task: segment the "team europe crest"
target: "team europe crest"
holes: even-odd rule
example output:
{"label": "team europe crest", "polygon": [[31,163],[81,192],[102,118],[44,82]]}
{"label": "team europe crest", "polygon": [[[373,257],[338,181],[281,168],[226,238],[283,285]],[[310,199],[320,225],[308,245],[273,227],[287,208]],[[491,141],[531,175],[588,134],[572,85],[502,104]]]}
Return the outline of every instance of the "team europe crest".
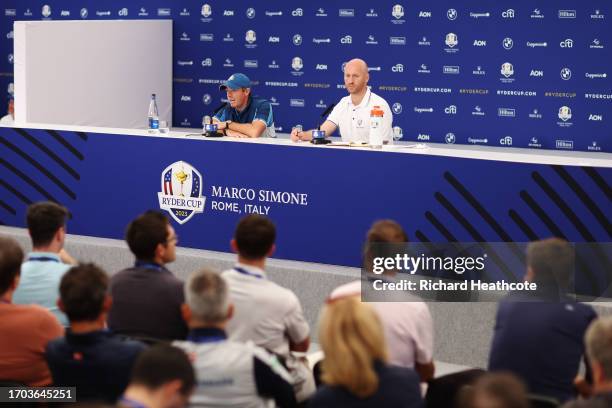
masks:
{"label": "team europe crest", "polygon": [[161,192],[158,193],[159,204],[161,209],[169,212],[173,219],[180,224],[184,224],[189,220],[197,213],[203,213],[206,198],[201,196],[203,176],[194,167],[187,163],[182,161],[177,161],[166,168],[161,175]]}

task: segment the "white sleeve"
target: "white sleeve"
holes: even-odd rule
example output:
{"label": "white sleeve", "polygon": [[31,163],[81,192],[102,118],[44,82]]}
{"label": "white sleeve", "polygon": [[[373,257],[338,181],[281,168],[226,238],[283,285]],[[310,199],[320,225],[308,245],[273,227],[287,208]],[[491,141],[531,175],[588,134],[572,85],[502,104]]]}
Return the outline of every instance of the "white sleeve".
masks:
{"label": "white sleeve", "polygon": [[392,132],[393,115],[391,110],[387,102],[383,100],[382,106],[384,114],[383,119],[383,140],[392,143],[393,141],[393,130]]}
{"label": "white sleeve", "polygon": [[297,297],[293,294],[290,308],[284,319],[284,322],[288,335],[292,342],[297,343],[304,341],[309,335],[310,329],[302,310],[301,305]]}
{"label": "white sleeve", "polygon": [[340,100],[340,101],[332,110],[332,112],[328,115],[327,120],[331,121],[332,122],[337,126],[335,127],[339,127],[340,123],[341,110],[340,107],[342,105],[344,98]]}

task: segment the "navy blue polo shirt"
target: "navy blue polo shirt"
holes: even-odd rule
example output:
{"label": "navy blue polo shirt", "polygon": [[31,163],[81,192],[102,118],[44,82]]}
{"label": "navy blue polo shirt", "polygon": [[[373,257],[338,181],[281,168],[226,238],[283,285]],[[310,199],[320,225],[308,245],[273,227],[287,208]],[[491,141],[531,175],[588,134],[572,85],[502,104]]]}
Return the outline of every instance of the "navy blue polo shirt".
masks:
{"label": "navy blue polo shirt", "polygon": [[77,400],[96,400],[114,403],[121,395],[128,384],[132,368],[136,359],[145,346],[140,342],[122,339],[105,330],[82,334],[74,334],[67,328],[66,336],[49,342],[46,349],[46,357],[52,376],[54,386],[77,386]]}
{"label": "navy blue polo shirt", "polygon": [[580,362],[585,350],[583,338],[587,328],[596,317],[596,313],[590,306],[578,303],[566,302],[544,302],[532,297],[508,297],[499,304],[489,360],[489,370],[513,372],[526,383],[530,392],[555,398],[563,402],[574,397],[573,381],[578,372]]}
{"label": "navy blue polo shirt", "polygon": [[262,135],[262,137],[275,137],[273,113],[271,103],[262,98],[249,96],[249,100],[245,110],[239,111],[231,107],[229,103],[219,112],[214,116],[220,121],[226,121],[231,120],[232,122],[243,123],[251,123],[255,120],[259,120],[265,123],[266,127],[266,131]]}

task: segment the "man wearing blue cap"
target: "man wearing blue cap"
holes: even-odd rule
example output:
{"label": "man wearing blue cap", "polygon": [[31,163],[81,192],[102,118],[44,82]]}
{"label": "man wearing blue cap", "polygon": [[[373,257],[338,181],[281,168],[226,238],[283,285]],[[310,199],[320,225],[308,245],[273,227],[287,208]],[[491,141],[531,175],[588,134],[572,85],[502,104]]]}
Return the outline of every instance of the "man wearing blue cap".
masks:
{"label": "man wearing blue cap", "polygon": [[247,76],[241,73],[235,73],[229,77],[226,81],[221,84],[220,91],[226,91],[228,102],[222,110],[215,115],[214,122],[218,124],[218,129],[227,136],[255,138],[260,136],[267,137],[276,137],[275,132],[272,108],[270,103],[264,99],[251,96],[251,81]]}

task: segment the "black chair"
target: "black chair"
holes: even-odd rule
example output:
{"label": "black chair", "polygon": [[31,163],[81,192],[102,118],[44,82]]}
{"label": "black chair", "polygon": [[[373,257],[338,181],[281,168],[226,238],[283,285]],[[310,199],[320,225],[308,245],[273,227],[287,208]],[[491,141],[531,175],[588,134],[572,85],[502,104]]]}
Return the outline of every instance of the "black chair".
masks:
{"label": "black chair", "polygon": [[427,393],[425,397],[425,408],[451,408],[457,406],[457,398],[461,390],[464,386],[473,384],[477,379],[486,372],[481,369],[470,369],[436,378],[429,381],[428,386]]}
{"label": "black chair", "polygon": [[560,402],[556,399],[551,397],[546,396],[537,394],[528,394],[528,398],[531,408],[556,408],[560,406]]}

